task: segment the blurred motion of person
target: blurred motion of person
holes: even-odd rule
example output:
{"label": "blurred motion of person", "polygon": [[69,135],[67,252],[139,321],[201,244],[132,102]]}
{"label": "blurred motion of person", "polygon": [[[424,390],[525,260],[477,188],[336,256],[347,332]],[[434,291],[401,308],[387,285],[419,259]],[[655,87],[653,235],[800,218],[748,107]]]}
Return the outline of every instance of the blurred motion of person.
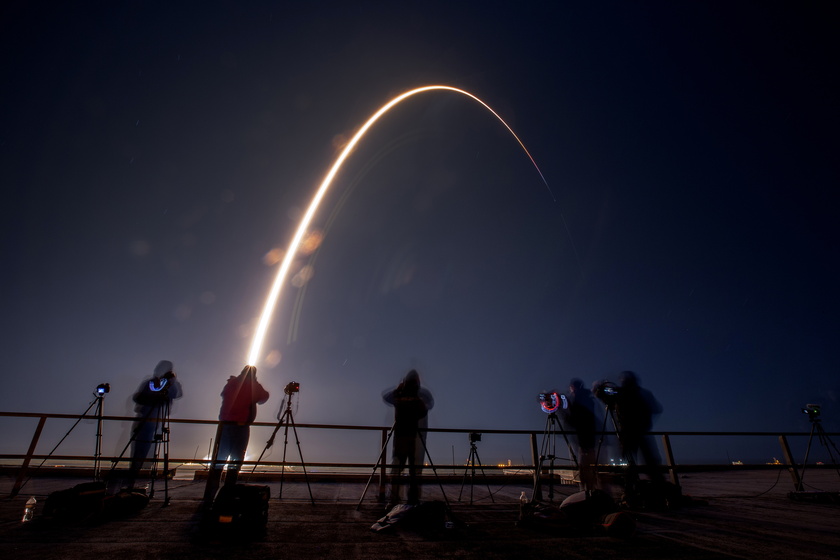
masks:
{"label": "blurred motion of person", "polygon": [[646,467],[645,471],[651,480],[655,482],[664,482],[664,477],[660,469],[661,459],[655,442],[650,433],[655,418],[662,413],[663,408],[650,391],[641,387],[637,375],[631,371],[623,371],[619,376],[619,389],[615,399],[615,412],[618,429],[619,440],[623,455],[631,466],[636,464],[636,456],[640,453]]}
{"label": "blurred motion of person", "polygon": [[409,473],[409,486],[407,504],[418,504],[420,495],[420,475],[425,454],[426,431],[428,427],[428,411],[434,407],[433,395],[421,385],[419,374],[411,369],[397,387],[385,391],[382,396],[384,401],[395,408],[395,420],[393,430],[393,453],[392,484],[390,502],[393,506],[401,501],[401,475],[403,470],[407,465]]}
{"label": "blurred motion of person", "polygon": [[177,379],[172,361],[162,360],[156,366],[152,377],[145,379],[133,396],[137,418],[134,424],[132,434],[133,442],[132,459],[127,479],[127,489],[132,490],[139,473],[143,466],[156,439],[162,441],[164,424],[168,418],[172,401],[181,397],[183,393],[181,385]]}
{"label": "blurred motion of person", "polygon": [[596,446],[598,426],[595,403],[592,393],[578,377],[570,380],[569,389],[568,407],[564,413],[567,424],[574,430],[579,468],[580,486],[582,490],[596,490],[597,484]]}
{"label": "blurred motion of person", "polygon": [[258,404],[264,404],[269,398],[269,394],[256,379],[256,366],[245,366],[238,376],[230,376],[221,394],[222,400],[219,416],[220,423],[217,433],[216,451],[212,461],[204,496],[205,505],[212,502],[220,483],[222,472],[221,462],[229,461],[225,478],[225,486],[232,486],[236,484],[241,464],[244,460],[250,437],[250,426],[256,418]]}

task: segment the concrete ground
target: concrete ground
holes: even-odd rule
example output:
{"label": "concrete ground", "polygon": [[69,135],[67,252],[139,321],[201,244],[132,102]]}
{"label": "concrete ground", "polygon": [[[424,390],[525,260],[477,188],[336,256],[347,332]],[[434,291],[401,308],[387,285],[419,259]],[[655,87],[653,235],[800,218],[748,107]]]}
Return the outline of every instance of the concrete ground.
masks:
{"label": "concrete ground", "polygon": [[[318,482],[311,484],[314,506],[305,482],[285,480],[281,499],[277,480],[269,483],[272,493],[266,537],[254,541],[232,542],[200,532],[202,481],[170,481],[170,504],[164,508],[162,487],[158,483],[155,498],[137,514],[124,518],[88,522],[76,519],[58,523],[45,521],[40,515],[45,498],[51,492],[88,481],[56,478],[32,478],[17,498],[7,498],[14,479],[0,476],[0,480],[0,557],[9,559],[96,558],[136,559],[253,558],[552,558],[658,558],[701,559],[750,558],[796,560],[840,559],[840,505],[791,500],[788,495],[793,486],[785,471],[733,471],[718,473],[692,473],[681,477],[682,491],[696,499],[690,505],[664,512],[632,512],[638,530],[632,538],[616,538],[549,528],[541,530],[517,526],[520,492],[531,493],[530,484],[491,484],[492,502],[486,485],[475,483],[471,505],[469,483],[458,500],[461,483],[450,481],[443,486],[454,516],[466,524],[432,534],[399,526],[377,533],[369,529],[386,510],[375,498],[373,486],[358,509],[364,482]],[[837,472],[825,469],[808,475],[811,488],[837,491],[840,485]],[[33,494],[38,499],[35,520],[21,524],[25,501]],[[423,489],[423,500],[442,500],[441,488],[428,480]],[[559,485],[554,500],[557,504],[578,489]]]}

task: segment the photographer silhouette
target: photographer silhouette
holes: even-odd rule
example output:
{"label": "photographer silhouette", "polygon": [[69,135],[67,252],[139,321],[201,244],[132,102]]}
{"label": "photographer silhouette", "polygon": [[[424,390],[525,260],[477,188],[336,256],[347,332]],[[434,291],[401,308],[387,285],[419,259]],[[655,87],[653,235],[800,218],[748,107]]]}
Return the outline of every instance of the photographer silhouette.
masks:
{"label": "photographer silhouette", "polygon": [[133,397],[137,419],[134,424],[132,433],[133,445],[132,459],[127,481],[127,487],[131,490],[152,446],[156,441],[157,434],[168,417],[171,401],[180,398],[182,394],[182,387],[176,376],[172,362],[163,359],[157,364],[152,378],[144,380]]}

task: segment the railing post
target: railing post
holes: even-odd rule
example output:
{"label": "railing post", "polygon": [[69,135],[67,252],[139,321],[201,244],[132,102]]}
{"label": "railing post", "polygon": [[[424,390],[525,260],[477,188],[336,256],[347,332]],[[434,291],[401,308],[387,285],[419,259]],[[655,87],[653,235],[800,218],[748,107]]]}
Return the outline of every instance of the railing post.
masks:
{"label": "railing post", "polygon": [[19,492],[22,486],[27,470],[45,424],[47,417],[41,415],[26,455],[20,469],[15,483],[11,492],[10,497],[15,497]]}
{"label": "railing post", "polygon": [[798,470],[785,435],[779,435],[779,442],[791,475],[796,491],[802,491],[803,487],[799,472]]}
{"label": "railing post", "polygon": [[535,432],[531,432],[530,436],[530,440],[532,459],[532,463],[534,467],[534,488],[533,490],[532,501],[542,501],[541,484],[541,474],[539,471],[541,468],[539,453],[539,449],[537,443],[537,436]]}
{"label": "railing post", "polygon": [[386,447],[388,439],[388,429],[383,428],[381,431],[381,441],[380,450],[381,448],[379,467],[380,471],[379,484],[379,501],[382,502],[385,500],[386,474],[386,468],[385,468],[387,453]]}
{"label": "railing post", "polygon": [[663,434],[662,437],[663,446],[665,453],[671,481],[674,485],[679,486],[679,481],[670,440],[668,434]]}

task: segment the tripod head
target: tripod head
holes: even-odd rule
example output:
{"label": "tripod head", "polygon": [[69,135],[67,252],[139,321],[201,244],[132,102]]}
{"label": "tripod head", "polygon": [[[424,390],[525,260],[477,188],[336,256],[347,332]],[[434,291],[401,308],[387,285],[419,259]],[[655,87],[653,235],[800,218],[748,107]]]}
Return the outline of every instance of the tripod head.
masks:
{"label": "tripod head", "polygon": [[810,422],[813,423],[817,423],[821,421],[820,415],[821,413],[821,405],[817,404],[808,404],[803,408],[801,409],[802,413],[807,414]]}
{"label": "tripod head", "polygon": [[291,415],[292,403],[292,396],[300,391],[300,382],[291,381],[284,388],[285,395],[284,400],[286,404],[285,408],[281,405],[281,410],[277,414],[278,420],[288,415]]}

